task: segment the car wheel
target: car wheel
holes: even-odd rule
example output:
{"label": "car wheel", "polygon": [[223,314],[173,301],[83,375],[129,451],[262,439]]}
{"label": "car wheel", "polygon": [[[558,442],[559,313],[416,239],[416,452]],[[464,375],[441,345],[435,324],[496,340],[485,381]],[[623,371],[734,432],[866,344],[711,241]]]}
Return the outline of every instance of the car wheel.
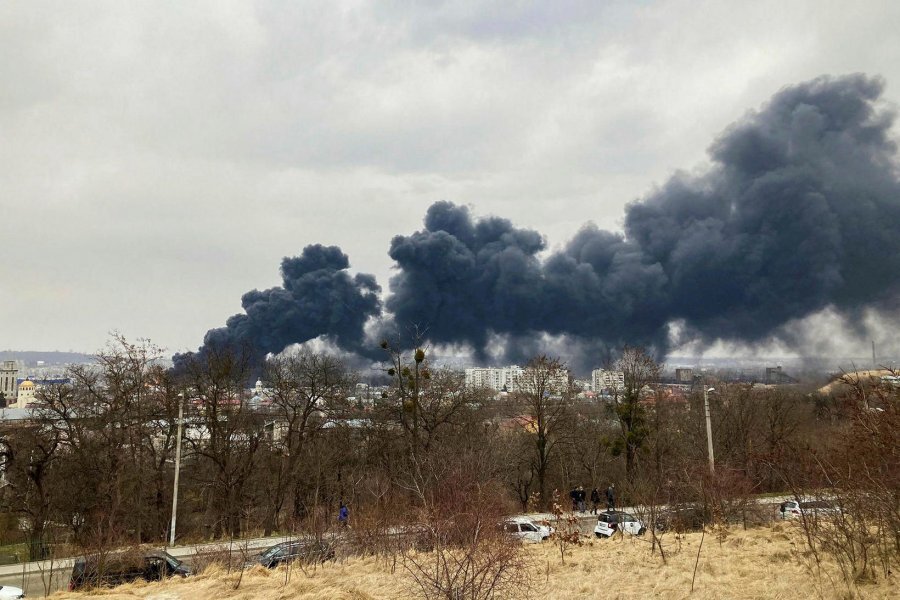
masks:
{"label": "car wheel", "polygon": [[597,532],[595,532],[595,536],[599,539],[602,539],[604,537],[601,533]]}
{"label": "car wheel", "polygon": [[641,527],[638,532],[638,535],[644,535],[646,531],[646,529],[645,527]]}

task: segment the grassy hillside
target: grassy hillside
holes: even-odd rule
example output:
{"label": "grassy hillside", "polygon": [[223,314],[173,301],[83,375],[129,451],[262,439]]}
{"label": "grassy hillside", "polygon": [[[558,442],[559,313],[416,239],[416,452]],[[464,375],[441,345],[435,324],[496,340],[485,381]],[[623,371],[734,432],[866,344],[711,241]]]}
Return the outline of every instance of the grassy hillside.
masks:
{"label": "grassy hillside", "polygon": [[[863,370],[845,373],[851,381],[860,381],[864,386],[868,387],[879,381],[882,376],[890,375],[891,371],[884,369],[876,369],[872,370]],[[831,381],[827,384],[819,389],[818,392],[824,395],[828,395],[847,391],[849,387],[840,377]]]}
{"label": "grassy hillside", "polygon": [[[881,578],[849,589],[843,584],[835,566],[827,561],[819,568],[807,553],[801,532],[793,523],[777,523],[769,527],[748,531],[730,531],[725,536],[705,535],[692,594],[691,581],[701,535],[697,532],[678,537],[672,533],[663,538],[668,554],[666,563],[650,552],[648,540],[632,538],[607,540],[585,539],[585,545],[573,548],[563,565],[557,549],[550,542],[523,548],[533,563],[534,591],[531,597],[563,600],[586,598],[727,598],[731,599],[750,598],[896,598],[897,577]],[[193,578],[158,584],[137,583],[99,592],[106,599],[191,600],[308,599],[382,600],[418,597],[398,560],[394,574],[388,560],[371,558],[351,558],[305,573],[295,568],[288,579],[285,569],[268,571],[258,567],[244,574],[236,590],[240,574],[228,574],[216,566]],[[51,597],[58,600],[88,597],[87,594],[59,593]]]}

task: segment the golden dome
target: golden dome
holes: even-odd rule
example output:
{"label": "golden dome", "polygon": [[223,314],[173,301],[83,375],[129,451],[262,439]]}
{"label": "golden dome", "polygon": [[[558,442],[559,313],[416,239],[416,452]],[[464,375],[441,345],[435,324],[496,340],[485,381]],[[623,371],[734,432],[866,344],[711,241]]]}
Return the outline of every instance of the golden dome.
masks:
{"label": "golden dome", "polygon": [[25,380],[19,385],[19,389],[27,389],[34,388],[34,384],[33,382],[29,380]]}

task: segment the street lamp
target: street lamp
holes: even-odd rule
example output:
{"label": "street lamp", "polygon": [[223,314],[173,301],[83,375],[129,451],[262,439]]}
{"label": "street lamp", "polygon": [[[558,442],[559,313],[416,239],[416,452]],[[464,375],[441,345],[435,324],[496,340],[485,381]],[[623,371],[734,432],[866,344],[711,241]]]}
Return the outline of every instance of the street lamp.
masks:
{"label": "street lamp", "polygon": [[715,471],[714,464],[714,456],[712,434],[711,421],[708,395],[715,392],[715,388],[711,387],[707,388],[704,384],[703,392],[705,412],[706,428],[708,447],[708,455],[710,474],[714,475]]}
{"label": "street lamp", "polygon": [[176,449],[172,508],[170,538],[169,543],[170,546],[174,546],[175,540],[178,493],[178,488],[180,469],[183,420],[184,393],[180,393],[178,396],[179,403],[178,412]]}

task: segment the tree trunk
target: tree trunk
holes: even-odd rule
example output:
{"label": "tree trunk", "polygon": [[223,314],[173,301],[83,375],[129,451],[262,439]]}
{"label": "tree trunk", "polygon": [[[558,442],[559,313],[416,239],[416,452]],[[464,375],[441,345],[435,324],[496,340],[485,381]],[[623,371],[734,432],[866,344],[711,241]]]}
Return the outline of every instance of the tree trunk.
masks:
{"label": "tree trunk", "polygon": [[634,444],[626,443],[626,478],[630,485],[634,482],[635,472],[635,460],[637,448]]}

